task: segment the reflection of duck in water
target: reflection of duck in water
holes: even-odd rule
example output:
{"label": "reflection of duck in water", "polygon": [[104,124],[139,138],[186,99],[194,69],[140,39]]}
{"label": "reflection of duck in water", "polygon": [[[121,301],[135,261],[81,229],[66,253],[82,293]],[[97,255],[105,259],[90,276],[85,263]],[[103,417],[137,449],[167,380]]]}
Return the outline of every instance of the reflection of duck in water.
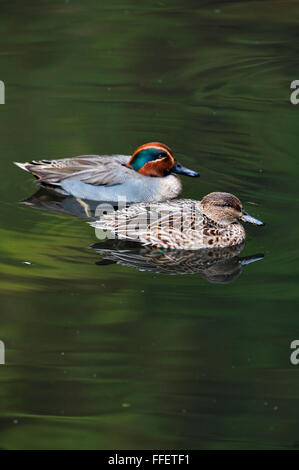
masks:
{"label": "reflection of duck in water", "polygon": [[254,218],[245,212],[239,199],[230,193],[214,192],[204,197],[202,201],[183,199],[158,203],[146,203],[136,204],[118,211],[104,215],[97,221],[90,224],[97,229],[110,231],[120,239],[140,242],[145,245],[150,245],[165,249],[190,250],[196,250],[204,248],[220,248],[238,245],[245,240],[245,231],[240,221],[248,222],[257,225],[265,225],[260,221]]}
{"label": "reflection of duck in water", "polygon": [[99,203],[96,201],[80,201],[79,204],[77,199],[71,196],[65,196],[56,194],[41,187],[35,194],[25,200],[21,201],[20,203],[29,207],[40,210],[65,216],[70,216],[88,219],[93,219],[95,216],[96,209]]}
{"label": "reflection of duck in water", "polygon": [[91,247],[99,253],[102,258],[97,264],[101,266],[112,264],[117,264],[147,272],[166,274],[171,275],[194,274],[200,274],[207,280],[212,283],[228,283],[237,279],[246,265],[262,259],[263,255],[259,254],[241,258],[238,256],[244,247],[244,243],[236,246],[219,249],[185,250],[159,250],[148,247],[142,247],[138,244],[121,241],[110,241],[96,244]]}

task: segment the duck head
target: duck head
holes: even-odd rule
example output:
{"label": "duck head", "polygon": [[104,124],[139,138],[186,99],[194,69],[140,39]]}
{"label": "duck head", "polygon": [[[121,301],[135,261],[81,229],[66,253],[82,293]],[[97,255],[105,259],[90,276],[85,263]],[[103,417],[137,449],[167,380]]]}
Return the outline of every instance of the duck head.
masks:
{"label": "duck head", "polygon": [[138,147],[133,154],[126,166],[131,168],[143,175],[153,177],[163,177],[173,173],[181,174],[194,177],[198,177],[199,173],[191,170],[184,167],[178,162],[175,159],[170,148],[161,143],[155,142],[151,142]]}
{"label": "duck head", "polygon": [[214,221],[218,224],[224,226],[240,221],[248,222],[255,225],[263,226],[265,224],[257,219],[251,216],[246,212],[244,210],[241,201],[235,196],[229,193],[218,192],[214,192],[209,194],[202,199],[202,210],[205,215]]}

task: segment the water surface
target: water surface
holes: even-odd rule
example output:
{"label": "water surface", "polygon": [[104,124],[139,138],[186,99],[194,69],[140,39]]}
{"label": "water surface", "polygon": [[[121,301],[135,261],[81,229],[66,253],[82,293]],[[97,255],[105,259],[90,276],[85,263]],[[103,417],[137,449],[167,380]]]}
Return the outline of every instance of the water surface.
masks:
{"label": "water surface", "polygon": [[[2,0],[0,6],[0,78],[6,84],[6,104],[0,106],[0,218],[1,222],[0,337],[6,348],[6,365],[0,365],[0,442],[3,449],[177,449],[298,448],[299,368],[290,364],[290,342],[298,337],[298,159],[297,152],[299,108],[290,104],[290,82],[298,78],[298,51],[299,1],[222,2],[190,0],[136,1],[54,0],[34,1]],[[247,242],[241,256],[264,253],[264,259],[245,266],[242,273],[230,282],[213,283],[199,273],[170,275],[140,270],[120,264],[99,263],[102,255],[89,247],[98,241],[86,220],[31,208],[18,204],[37,190],[30,176],[13,166],[11,162],[97,153],[132,153],[138,145],[154,139],[169,144],[182,164],[201,172],[201,180],[184,178],[184,196],[199,199],[210,191],[224,190],[236,194],[253,215],[266,222],[265,228],[247,227]]]}

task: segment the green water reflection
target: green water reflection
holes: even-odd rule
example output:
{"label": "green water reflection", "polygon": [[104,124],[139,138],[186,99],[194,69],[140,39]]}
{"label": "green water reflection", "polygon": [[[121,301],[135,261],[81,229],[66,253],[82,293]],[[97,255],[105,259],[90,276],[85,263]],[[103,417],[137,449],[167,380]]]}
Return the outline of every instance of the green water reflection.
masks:
{"label": "green water reflection", "polygon": [[[1,2],[0,29],[1,38],[0,75],[6,86],[6,104],[0,106],[0,209],[1,219],[0,338],[6,345],[6,365],[0,365],[0,448],[156,449],[211,448],[298,448],[299,368],[290,364],[290,342],[299,337],[298,304],[298,170],[297,149],[299,108],[290,104],[290,81],[298,79],[299,1],[222,2],[186,0],[139,1],[51,0],[25,2],[9,0]],[[181,163],[201,171],[201,180],[184,179],[184,196],[199,199],[210,191],[222,190],[235,193],[253,215],[266,222],[265,228],[247,227],[248,239],[241,256],[264,253],[265,259],[247,266],[234,283],[210,284],[200,273],[172,276],[133,269],[122,264],[98,265],[99,255],[89,247],[98,240],[85,220],[32,209],[18,203],[36,190],[31,178],[12,165],[13,161],[71,156],[87,153],[131,153],[137,145],[156,139],[170,145]]]}

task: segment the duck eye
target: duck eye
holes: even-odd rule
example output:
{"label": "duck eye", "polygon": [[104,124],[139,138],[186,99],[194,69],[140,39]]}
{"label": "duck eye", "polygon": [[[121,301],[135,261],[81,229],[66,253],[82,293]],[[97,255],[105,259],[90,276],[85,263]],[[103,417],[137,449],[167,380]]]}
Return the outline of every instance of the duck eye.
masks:
{"label": "duck eye", "polygon": [[166,155],[166,153],[165,152],[161,152],[159,153],[153,158],[154,160],[159,159],[160,159]]}
{"label": "duck eye", "polygon": [[227,203],[223,203],[219,204],[216,204],[220,207],[230,207],[231,208],[232,207],[231,204]]}

